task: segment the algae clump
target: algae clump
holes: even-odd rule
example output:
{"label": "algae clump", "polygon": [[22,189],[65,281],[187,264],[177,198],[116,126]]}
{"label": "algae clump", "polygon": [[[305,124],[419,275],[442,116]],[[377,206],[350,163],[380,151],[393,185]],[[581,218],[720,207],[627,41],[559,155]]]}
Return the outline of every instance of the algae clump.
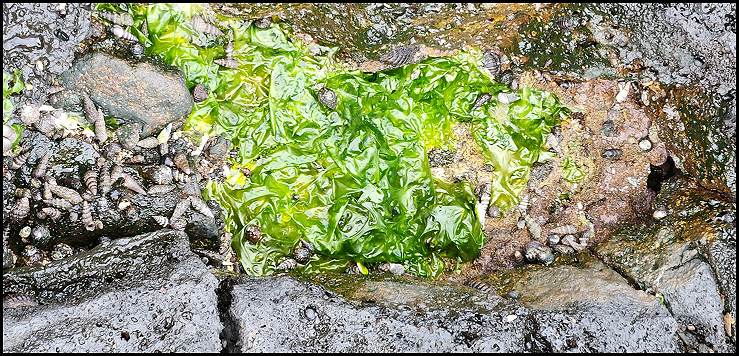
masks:
{"label": "algae clump", "polygon": [[[174,7],[164,4],[131,7],[137,29],[146,20],[149,34],[132,31],[146,47],[146,52],[182,69],[190,87],[200,83],[209,88],[209,98],[195,105],[185,129],[206,131],[210,136],[224,134],[239,152],[224,183],[210,183],[204,193],[206,199],[216,199],[223,208],[227,229],[233,233],[232,244],[248,274],[268,275],[305,240],[314,245],[315,253],[296,269],[303,272],[344,271],[352,260],[363,266],[386,262],[403,263],[410,273],[437,278],[445,266],[442,256],[464,262],[476,257],[486,240],[474,208],[476,201],[469,182],[447,183],[436,179],[431,175],[426,151],[432,147],[450,148],[454,141],[452,127],[460,121],[471,122],[486,159],[496,168],[492,200],[504,211],[515,206],[526,183],[530,165],[551,155],[542,148],[549,130],[570,112],[551,94],[526,88],[517,92],[519,100],[505,105],[495,100],[471,111],[477,96],[512,91],[492,78],[480,64],[481,52],[472,49],[447,58],[435,58],[378,73],[364,73],[342,67],[333,59],[336,49],[305,43],[291,36],[281,23],[261,30],[246,20],[220,17],[195,5]],[[200,13],[226,33],[220,37],[196,32],[189,19]],[[233,59],[239,63],[237,68],[221,67],[212,60],[226,57],[225,46],[233,41]],[[339,100],[334,110],[318,101],[318,91],[331,90]],[[263,234],[257,243],[247,241],[245,229],[257,224]],[[240,168],[249,168],[250,176],[242,174]]]}

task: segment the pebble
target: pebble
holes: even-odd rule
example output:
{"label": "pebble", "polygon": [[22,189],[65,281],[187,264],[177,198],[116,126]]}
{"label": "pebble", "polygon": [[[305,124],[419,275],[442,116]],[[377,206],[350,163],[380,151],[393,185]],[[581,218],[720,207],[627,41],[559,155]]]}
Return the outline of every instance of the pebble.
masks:
{"label": "pebble", "polygon": [[308,306],[305,310],[305,315],[307,319],[312,320],[316,318],[316,312],[313,308],[309,307]]}
{"label": "pebble", "polygon": [[655,210],[653,214],[653,218],[658,221],[663,219],[669,215],[669,214],[668,210],[663,207],[661,207],[656,210]]}
{"label": "pebble", "polygon": [[652,142],[648,139],[650,138],[645,137],[640,140],[638,144],[640,149],[644,151],[648,151],[651,150],[652,146]]}

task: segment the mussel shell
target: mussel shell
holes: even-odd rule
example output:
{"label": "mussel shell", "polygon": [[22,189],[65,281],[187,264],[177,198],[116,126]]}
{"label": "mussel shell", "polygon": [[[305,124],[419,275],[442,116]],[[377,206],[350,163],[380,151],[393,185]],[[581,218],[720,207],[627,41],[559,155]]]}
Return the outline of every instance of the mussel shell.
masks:
{"label": "mussel shell", "polygon": [[622,155],[623,151],[619,149],[608,149],[603,152],[602,157],[608,159],[616,160]]}
{"label": "mussel shell", "polygon": [[488,69],[493,76],[497,76],[500,72],[501,68],[501,58],[498,54],[493,51],[489,49],[482,50],[482,64],[484,68]]}
{"label": "mussel shell", "polygon": [[396,48],[387,53],[379,58],[380,61],[394,66],[400,66],[408,64],[413,62],[416,54],[419,51],[420,47],[419,45],[410,45]]}

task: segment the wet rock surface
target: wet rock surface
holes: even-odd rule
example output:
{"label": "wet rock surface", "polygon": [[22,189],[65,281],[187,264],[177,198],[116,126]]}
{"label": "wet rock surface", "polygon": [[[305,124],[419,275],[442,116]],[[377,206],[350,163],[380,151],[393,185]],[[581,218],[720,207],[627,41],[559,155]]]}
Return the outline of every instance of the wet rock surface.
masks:
{"label": "wet rock surface", "polygon": [[[239,327],[238,344],[241,351],[261,352],[354,351],[417,352],[421,351],[546,352],[578,351],[583,352],[615,352],[619,350],[658,351],[679,351],[678,340],[674,334],[675,322],[664,307],[652,296],[634,290],[617,274],[601,264],[575,273],[565,269],[544,270],[534,278],[531,286],[518,289],[528,298],[545,297],[529,295],[543,290],[541,282],[554,285],[571,283],[583,275],[591,276],[593,290],[609,286],[593,298],[584,293],[572,296],[575,288],[556,293],[564,299],[569,294],[574,300],[560,303],[541,302],[528,304],[525,297],[523,305],[518,301],[502,298],[494,293],[484,293],[455,283],[433,282],[400,277],[378,276],[357,279],[351,276],[329,275],[309,277],[314,283],[304,282],[288,276],[269,278],[244,278],[233,286],[232,315]],[[603,276],[592,277],[593,271],[600,271]],[[610,334],[621,327],[621,331]]]}
{"label": "wet rock surface", "polygon": [[[525,306],[538,311],[533,317],[534,325],[538,326],[538,339],[544,345],[549,345],[554,352],[617,352],[621,350],[638,350],[644,352],[674,352],[680,350],[679,342],[674,332],[678,326],[667,308],[662,305],[657,298],[641,291],[634,290],[625,279],[599,261],[595,260],[573,266],[558,266],[546,269],[538,267],[525,271],[513,288]],[[559,313],[543,312],[559,309]]]}
{"label": "wet rock surface", "polygon": [[3,352],[192,352],[217,352],[222,347],[218,335],[221,325],[217,315],[216,280],[199,258],[189,251],[187,237],[181,232],[163,230],[158,232],[117,240],[79,255],[41,267],[27,267],[4,274],[4,293],[25,293],[37,301],[37,306],[9,308],[3,305]]}
{"label": "wet rock surface", "polygon": [[[22,70],[24,83],[32,84],[33,89],[22,91],[22,95],[12,98],[15,107],[22,107],[29,102],[39,106],[45,102],[54,84],[53,78],[69,69],[74,58],[75,46],[89,35],[92,4],[73,3],[67,4],[65,16],[56,11],[57,3],[3,3],[3,72],[12,73],[13,69]],[[16,111],[12,117],[16,119],[20,112]],[[41,62],[43,66],[38,66],[36,62]]]}
{"label": "wet rock surface", "polygon": [[[731,352],[736,349],[730,336],[735,335],[735,324],[725,324],[725,312],[735,316],[736,294],[735,281],[730,287],[726,282],[735,276],[736,262],[736,228],[722,219],[729,205],[716,199],[719,195],[709,198],[710,194],[683,180],[670,182],[656,199],[657,204],[668,207],[673,213],[661,221],[647,223],[640,227],[619,229],[610,240],[597,246],[595,251],[605,261],[637,284],[639,288],[661,295],[678,323],[678,334],[688,350],[703,352]],[[731,331],[731,335],[726,331],[725,326]]]}
{"label": "wet rock surface", "polygon": [[142,138],[161,130],[167,123],[174,122],[178,125],[182,124],[179,120],[187,117],[193,108],[193,100],[189,90],[185,84],[183,76],[178,68],[167,68],[147,62],[131,63],[102,52],[93,52],[76,60],[70,69],[60,75],[60,84],[73,93],[61,92],[57,94],[62,98],[57,105],[65,107],[81,103],[80,94],[85,93],[109,115],[130,123],[142,124],[141,133]]}
{"label": "wet rock surface", "polygon": [[591,4],[589,9],[595,16],[593,23],[600,23],[599,18],[630,30],[623,38],[616,36],[607,41],[619,50],[622,63],[629,63],[638,58],[648,70],[657,76],[656,80],[666,84],[683,83],[697,83],[723,94],[736,88],[736,4],[727,3],[701,4],[659,4],[655,3],[607,4]]}

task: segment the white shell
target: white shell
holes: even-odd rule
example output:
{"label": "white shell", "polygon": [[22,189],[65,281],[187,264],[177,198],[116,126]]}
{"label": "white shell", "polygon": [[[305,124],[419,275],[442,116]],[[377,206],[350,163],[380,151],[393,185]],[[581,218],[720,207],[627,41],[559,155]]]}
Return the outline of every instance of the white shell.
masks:
{"label": "white shell", "polygon": [[169,219],[163,216],[155,215],[151,217],[157,222],[157,223],[163,227],[166,227],[169,223]]}
{"label": "white shell", "polygon": [[158,142],[161,143],[167,143],[170,138],[172,126],[171,122],[164,127],[157,137]]}
{"label": "white shell", "polygon": [[576,234],[577,230],[575,226],[571,225],[563,225],[551,230],[551,233],[556,234],[562,235],[569,234]]}
{"label": "white shell", "polygon": [[652,143],[649,139],[645,137],[646,138],[641,139],[638,144],[639,148],[644,151],[649,151],[652,147]]}
{"label": "white shell", "polygon": [[631,87],[632,86],[628,83],[619,83],[620,90],[619,92],[616,96],[616,101],[620,103],[626,101],[627,98],[629,94]]}
{"label": "white shell", "polygon": [[135,36],[118,25],[113,25],[111,28],[111,33],[112,33],[116,36],[125,40],[136,42],[138,42],[138,40]]}
{"label": "white shell", "polygon": [[661,207],[656,210],[655,210],[653,214],[653,218],[656,220],[661,220],[668,216],[670,213],[668,210],[663,207]]}

